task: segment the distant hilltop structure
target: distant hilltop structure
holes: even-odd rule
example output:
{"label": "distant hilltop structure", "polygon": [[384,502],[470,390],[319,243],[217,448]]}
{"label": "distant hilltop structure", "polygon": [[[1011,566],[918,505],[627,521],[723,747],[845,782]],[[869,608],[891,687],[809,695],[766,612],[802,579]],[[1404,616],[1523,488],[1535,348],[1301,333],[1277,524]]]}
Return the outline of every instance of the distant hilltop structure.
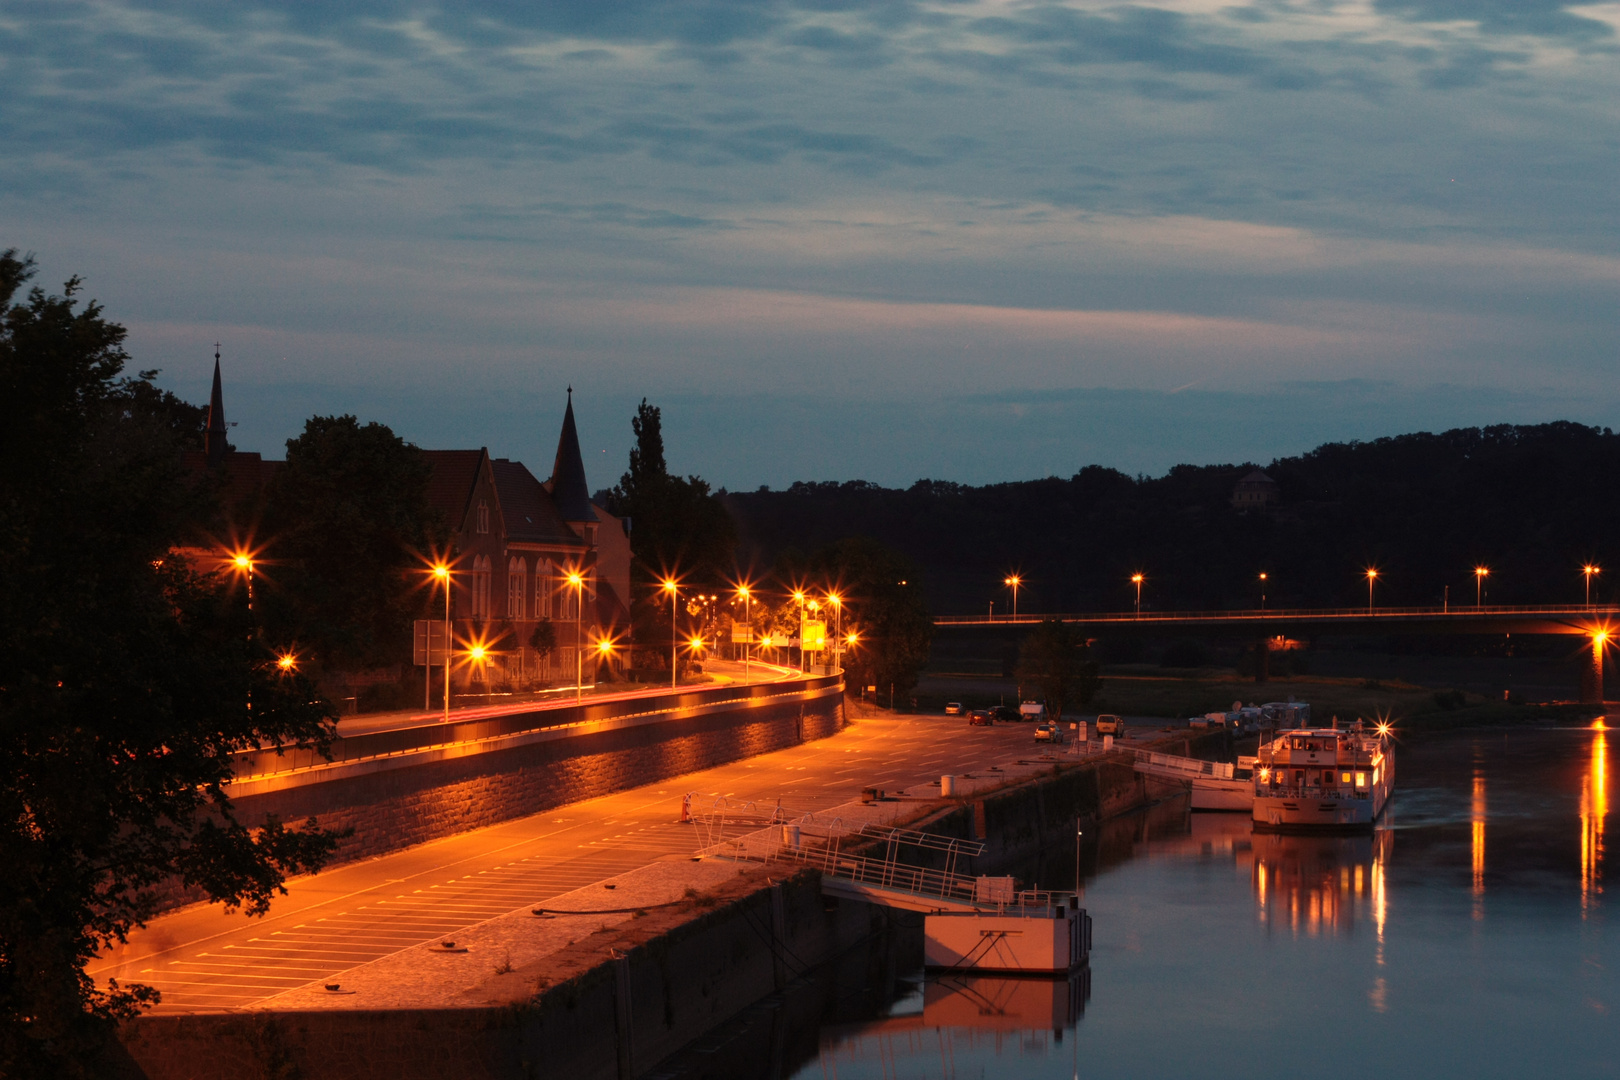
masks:
{"label": "distant hilltop structure", "polygon": [[1231,505],[1239,511],[1266,510],[1276,506],[1280,500],[1280,489],[1278,484],[1262,470],[1256,469],[1247,474],[1236,483],[1231,500]]}

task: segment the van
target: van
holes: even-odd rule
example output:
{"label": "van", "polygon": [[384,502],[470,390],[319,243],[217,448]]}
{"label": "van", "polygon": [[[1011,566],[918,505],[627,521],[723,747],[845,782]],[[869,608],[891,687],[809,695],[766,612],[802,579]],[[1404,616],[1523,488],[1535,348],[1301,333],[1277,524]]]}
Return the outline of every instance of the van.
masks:
{"label": "van", "polygon": [[1114,714],[1100,714],[1096,721],[1096,731],[1099,736],[1109,735],[1120,736],[1124,734],[1124,724],[1121,716]]}
{"label": "van", "polygon": [[1039,722],[1045,720],[1046,710],[1044,703],[1032,701],[1024,701],[1019,707],[1019,720]]}

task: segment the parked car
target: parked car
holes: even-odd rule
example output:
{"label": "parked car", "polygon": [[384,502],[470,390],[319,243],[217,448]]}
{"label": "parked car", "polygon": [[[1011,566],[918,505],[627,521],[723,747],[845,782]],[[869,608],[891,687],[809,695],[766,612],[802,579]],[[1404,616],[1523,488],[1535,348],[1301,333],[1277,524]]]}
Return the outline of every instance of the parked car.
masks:
{"label": "parked car", "polygon": [[1026,701],[1021,703],[1018,709],[1019,719],[1023,721],[1032,721],[1039,722],[1045,719],[1046,711],[1044,703],[1033,701]]}
{"label": "parked car", "polygon": [[959,702],[948,702],[944,710],[946,715],[961,715],[963,712],[963,705]]}
{"label": "parked car", "polygon": [[1099,736],[1110,735],[1123,736],[1125,726],[1121,716],[1114,714],[1100,714],[1096,721],[1096,731]]}
{"label": "parked car", "polygon": [[1054,722],[1047,721],[1038,724],[1034,731],[1034,739],[1038,742],[1046,742],[1060,744],[1064,741],[1063,732],[1061,726]]}
{"label": "parked car", "polygon": [[1017,722],[1020,718],[1020,714],[1018,709],[1012,706],[1002,705],[992,710],[994,718],[998,721],[1003,722]]}
{"label": "parked car", "polygon": [[968,714],[970,726],[993,726],[995,717],[994,711],[988,709],[974,709]]}

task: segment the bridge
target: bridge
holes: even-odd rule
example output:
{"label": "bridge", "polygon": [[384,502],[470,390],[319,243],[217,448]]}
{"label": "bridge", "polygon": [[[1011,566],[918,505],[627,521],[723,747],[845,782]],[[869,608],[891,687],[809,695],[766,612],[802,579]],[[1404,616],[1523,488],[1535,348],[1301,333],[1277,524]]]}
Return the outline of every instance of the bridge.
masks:
{"label": "bridge", "polygon": [[[1603,655],[1620,629],[1620,605],[1466,605],[1434,607],[1382,607],[1267,609],[1208,611],[1146,611],[1027,614],[1012,616],[940,616],[933,621],[938,629],[1032,626],[1053,619],[1101,634],[1154,634],[1172,632],[1265,640],[1281,636],[1333,633],[1345,634],[1566,635],[1587,637],[1592,646],[1582,654],[1581,700],[1585,703],[1603,702]],[[1267,681],[1266,650],[1260,651],[1255,681]]]}

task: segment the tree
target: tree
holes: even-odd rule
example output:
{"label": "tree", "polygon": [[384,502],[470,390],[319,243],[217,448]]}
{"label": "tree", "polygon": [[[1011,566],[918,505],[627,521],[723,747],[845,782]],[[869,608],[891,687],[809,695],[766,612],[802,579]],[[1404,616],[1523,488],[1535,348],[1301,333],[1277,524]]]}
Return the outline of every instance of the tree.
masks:
{"label": "tree", "polygon": [[821,549],[799,566],[791,558],[779,565],[776,577],[786,585],[816,582],[829,591],[837,591],[845,603],[844,630],[859,635],[856,647],[845,652],[846,682],[859,686],[877,685],[881,694],[892,687],[894,696],[909,696],[929,658],[933,624],[916,567],[906,557],[870,537],[847,538]]}
{"label": "tree", "polygon": [[558,636],[555,623],[547,618],[537,623],[528,640],[529,646],[542,661],[549,656],[556,650],[558,643]]}
{"label": "tree", "polygon": [[0,252],[0,694],[0,972],[0,1076],[105,1075],[112,1024],[157,999],[145,986],[93,986],[85,964],[153,913],[155,888],[176,878],[221,902],[262,913],[288,874],[318,869],[337,841],[310,823],[296,831],[275,820],[239,821],[222,787],[231,777],[232,751],[264,744],[324,747],[331,734],[332,712],[302,677],[280,675],[259,643],[243,601],[178,558],[174,549],[208,519],[207,488],[189,482],[181,467],[182,438],[147,374],[125,378],[124,328],[104,319],[97,303],[79,304],[76,277],[55,297],[33,288],[21,303],[12,299],[34,273],[33,261]]}
{"label": "tree", "polygon": [[1059,719],[1069,704],[1087,704],[1094,698],[1101,684],[1100,667],[1090,655],[1086,638],[1071,625],[1055,619],[1044,619],[1022,643],[1018,668],[1019,682],[1038,686],[1049,715]]}
{"label": "tree", "polygon": [[636,640],[643,644],[660,643],[669,637],[667,606],[656,593],[657,585],[669,574],[694,587],[722,588],[735,567],[736,528],[727,509],[711,492],[707,482],[696,476],[681,477],[669,474],[664,457],[660,410],[643,399],[631,424],[637,440],[630,453],[629,468],[609,496],[609,512],[631,519],[632,573],[632,618]]}
{"label": "tree", "polygon": [[418,450],[380,423],[360,424],[354,416],[312,416],[301,435],[287,442],[287,462],[276,474],[268,491],[266,574],[275,588],[265,588],[267,617],[279,641],[297,641],[323,668],[349,670],[387,665],[408,658],[412,619],[420,612],[423,553],[444,548],[448,531],[426,497],[431,469]]}

